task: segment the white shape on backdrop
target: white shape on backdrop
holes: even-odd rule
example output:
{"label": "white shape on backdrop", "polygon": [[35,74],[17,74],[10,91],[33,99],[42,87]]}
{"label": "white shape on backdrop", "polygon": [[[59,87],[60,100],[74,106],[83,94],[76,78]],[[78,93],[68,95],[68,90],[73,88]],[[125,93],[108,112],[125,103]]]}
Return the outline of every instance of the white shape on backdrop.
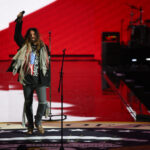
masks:
{"label": "white shape on backdrop", "polygon": [[57,0],[0,0],[0,30],[2,30],[8,27],[10,22],[14,21],[15,20],[17,15],[18,15],[18,13],[24,10],[25,12],[24,16],[25,15],[27,15],[47,5],[56,1]]}
{"label": "white shape on backdrop", "polygon": [[[11,88],[14,86],[8,86],[10,87],[10,90],[0,90],[0,96],[1,100],[0,107],[0,122],[20,122],[22,121],[22,117],[24,101],[23,90],[12,90]],[[77,116],[67,115],[67,119],[64,121],[87,121],[94,120],[97,118],[95,117],[85,117]],[[61,103],[57,102],[52,102],[52,110],[51,108],[52,115],[60,115],[61,113]],[[34,94],[33,105],[33,113],[35,116],[37,108],[38,104],[37,98],[36,94]],[[71,107],[74,107],[74,105],[68,103],[64,103],[63,108],[64,106],[64,114],[66,113],[72,109]],[[69,109],[65,110],[65,108],[70,108],[70,110]],[[44,117],[43,118],[44,120]]]}

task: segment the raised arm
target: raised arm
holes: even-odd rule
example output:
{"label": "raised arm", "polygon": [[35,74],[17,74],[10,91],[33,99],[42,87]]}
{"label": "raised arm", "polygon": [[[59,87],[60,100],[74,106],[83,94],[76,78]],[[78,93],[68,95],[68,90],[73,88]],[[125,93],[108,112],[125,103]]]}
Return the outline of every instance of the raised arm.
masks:
{"label": "raised arm", "polygon": [[14,39],[17,45],[21,48],[22,47],[24,43],[24,39],[22,35],[22,22],[23,24],[22,18],[23,16],[20,12],[18,16],[20,16],[20,19],[17,20],[16,23],[14,37]]}

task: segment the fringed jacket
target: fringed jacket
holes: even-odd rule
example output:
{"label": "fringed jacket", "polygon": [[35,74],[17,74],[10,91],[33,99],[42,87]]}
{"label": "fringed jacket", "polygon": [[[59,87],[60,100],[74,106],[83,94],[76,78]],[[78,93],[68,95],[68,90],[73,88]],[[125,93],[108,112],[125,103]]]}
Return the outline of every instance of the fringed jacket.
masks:
{"label": "fringed jacket", "polygon": [[28,48],[27,49],[27,45],[26,45],[23,37],[21,33],[22,27],[22,22],[17,22],[16,24],[14,38],[18,46],[20,47],[18,52],[17,53],[13,58],[13,60],[10,66],[7,71],[9,72],[13,72],[14,74],[17,72],[19,73],[19,77],[18,79],[21,84],[25,85],[29,84],[33,84],[43,86],[49,86],[50,82],[50,67],[49,63],[50,59],[50,54],[47,46],[44,43],[40,50],[39,54],[39,58],[38,77],[33,76],[32,73],[32,66],[30,63],[31,55],[32,51],[32,47],[30,44]]}

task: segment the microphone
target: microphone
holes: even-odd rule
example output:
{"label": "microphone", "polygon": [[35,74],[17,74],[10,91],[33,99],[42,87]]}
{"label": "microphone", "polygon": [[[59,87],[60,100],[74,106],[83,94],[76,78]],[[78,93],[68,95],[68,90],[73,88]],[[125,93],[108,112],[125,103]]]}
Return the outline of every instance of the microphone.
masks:
{"label": "microphone", "polygon": [[63,53],[65,54],[66,49],[67,48],[63,49]]}
{"label": "microphone", "polygon": [[20,11],[21,16],[17,16],[17,19],[16,17],[15,22],[19,21],[22,17],[25,12],[26,11],[22,11],[21,13]]}

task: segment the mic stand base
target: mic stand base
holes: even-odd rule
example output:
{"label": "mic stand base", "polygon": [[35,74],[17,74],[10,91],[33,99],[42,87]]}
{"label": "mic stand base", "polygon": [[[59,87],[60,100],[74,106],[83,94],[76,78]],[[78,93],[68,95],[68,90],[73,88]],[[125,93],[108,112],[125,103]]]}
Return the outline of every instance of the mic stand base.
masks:
{"label": "mic stand base", "polygon": [[67,119],[67,115],[63,115],[63,119],[59,118],[61,119],[52,119],[55,117],[61,117],[61,115],[54,115],[50,114],[48,117],[48,119],[42,119],[42,121],[57,121],[66,120]]}

